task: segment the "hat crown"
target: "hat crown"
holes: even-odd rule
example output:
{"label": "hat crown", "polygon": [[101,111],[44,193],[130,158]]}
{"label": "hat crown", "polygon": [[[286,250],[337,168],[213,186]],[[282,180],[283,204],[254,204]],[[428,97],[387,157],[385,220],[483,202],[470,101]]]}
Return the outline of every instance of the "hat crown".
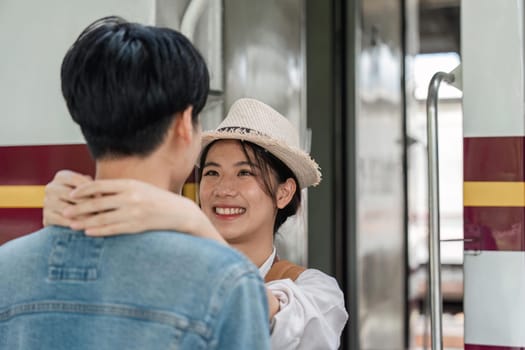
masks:
{"label": "hat crown", "polygon": [[234,131],[245,133],[252,133],[256,134],[280,141],[294,148],[300,148],[299,143],[299,136],[295,128],[288,119],[269,106],[257,100],[247,98],[243,98],[236,101],[231,107],[226,117],[217,128],[217,130]]}

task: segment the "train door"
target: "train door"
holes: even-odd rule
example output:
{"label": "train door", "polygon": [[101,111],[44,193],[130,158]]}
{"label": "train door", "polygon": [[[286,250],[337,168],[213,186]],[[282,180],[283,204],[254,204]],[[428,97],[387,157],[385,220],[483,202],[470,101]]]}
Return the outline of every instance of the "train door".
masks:
{"label": "train door", "polygon": [[343,349],[405,349],[405,277],[404,194],[403,171],[403,91],[401,82],[403,62],[402,36],[403,12],[399,1],[337,1],[307,1],[307,40],[308,122],[313,131],[312,153],[321,165],[324,176],[323,184],[310,192],[309,231],[309,261],[311,265],[335,274],[342,285],[350,318],[343,341]]}

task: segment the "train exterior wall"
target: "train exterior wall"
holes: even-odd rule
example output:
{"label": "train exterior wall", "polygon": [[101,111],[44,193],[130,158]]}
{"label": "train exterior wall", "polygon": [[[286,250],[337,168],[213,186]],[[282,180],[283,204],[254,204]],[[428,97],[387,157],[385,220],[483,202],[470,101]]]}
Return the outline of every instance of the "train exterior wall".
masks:
{"label": "train exterior wall", "polygon": [[525,206],[524,145],[525,137],[524,107],[524,6],[522,1],[463,0],[462,4],[461,31],[462,36],[464,132],[464,232],[466,241],[464,247],[464,270],[465,350],[482,350],[525,349],[525,334],[522,329],[525,322]]}

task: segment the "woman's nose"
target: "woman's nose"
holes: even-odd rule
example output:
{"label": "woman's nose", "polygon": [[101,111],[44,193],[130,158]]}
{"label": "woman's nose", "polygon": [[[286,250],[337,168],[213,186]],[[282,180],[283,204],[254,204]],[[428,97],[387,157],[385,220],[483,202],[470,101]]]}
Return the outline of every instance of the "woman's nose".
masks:
{"label": "woman's nose", "polygon": [[215,191],[216,195],[221,196],[233,196],[238,193],[235,184],[235,183],[232,179],[226,178],[224,178],[216,184]]}

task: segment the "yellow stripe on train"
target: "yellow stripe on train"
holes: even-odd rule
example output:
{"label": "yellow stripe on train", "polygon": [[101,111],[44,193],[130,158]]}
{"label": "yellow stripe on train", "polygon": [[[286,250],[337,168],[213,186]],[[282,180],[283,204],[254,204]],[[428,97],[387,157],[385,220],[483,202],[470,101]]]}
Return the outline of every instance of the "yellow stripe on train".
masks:
{"label": "yellow stripe on train", "polygon": [[198,204],[198,184],[196,183],[192,183],[188,182],[183,185],[182,195],[193,200],[194,201]]}
{"label": "yellow stripe on train", "polygon": [[42,208],[44,199],[45,186],[0,186],[0,208]]}
{"label": "yellow stripe on train", "polygon": [[464,182],[463,189],[463,198],[464,206],[475,207],[525,207],[525,182],[489,182],[481,181],[479,182]]}

